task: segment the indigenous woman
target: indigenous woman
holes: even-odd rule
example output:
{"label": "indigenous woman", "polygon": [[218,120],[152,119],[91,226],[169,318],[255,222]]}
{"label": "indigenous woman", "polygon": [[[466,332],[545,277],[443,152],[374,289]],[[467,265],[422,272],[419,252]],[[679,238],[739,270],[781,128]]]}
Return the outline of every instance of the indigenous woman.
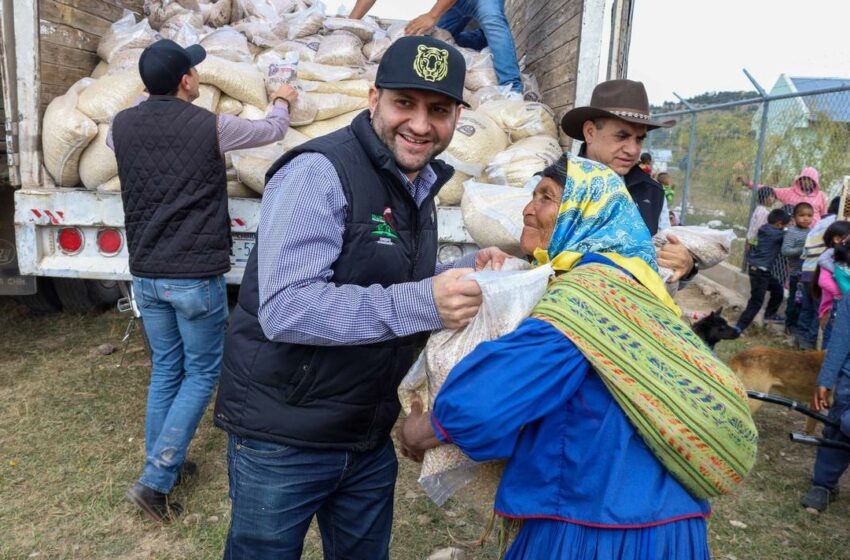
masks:
{"label": "indigenous woman", "polygon": [[710,509],[706,498],[732,490],[754,464],[757,434],[748,410],[744,390],[733,373],[720,363],[684,323],[658,275],[651,237],[620,178],[604,165],[567,155],[545,170],[524,213],[523,250],[534,255],[537,264],[550,262],[558,275],[534,311],[515,331],[492,342],[482,343],[452,370],[428,416],[417,406],[401,428],[402,452],[416,459],[427,449],[451,442],[476,461],[509,459],[495,501],[496,515],[524,522],[506,557],[513,559],[709,559],[706,522]]}

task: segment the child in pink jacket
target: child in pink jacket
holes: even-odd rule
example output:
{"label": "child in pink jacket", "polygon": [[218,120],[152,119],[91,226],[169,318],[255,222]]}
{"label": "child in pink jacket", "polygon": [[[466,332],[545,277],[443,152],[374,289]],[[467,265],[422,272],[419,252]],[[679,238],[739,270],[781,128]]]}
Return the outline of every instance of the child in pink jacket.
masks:
{"label": "child in pink jacket", "polygon": [[827,202],[824,194],[820,189],[818,171],[813,167],[805,167],[795,180],[792,186],[784,188],[773,188],[774,194],[779,201],[787,205],[795,205],[801,202],[806,202],[813,206],[814,213],[814,219],[811,226],[814,226],[821,217],[827,214]]}

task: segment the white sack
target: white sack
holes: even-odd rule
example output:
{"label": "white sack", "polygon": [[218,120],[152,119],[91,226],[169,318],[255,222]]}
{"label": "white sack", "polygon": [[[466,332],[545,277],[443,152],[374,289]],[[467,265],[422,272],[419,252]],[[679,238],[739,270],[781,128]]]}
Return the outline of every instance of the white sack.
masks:
{"label": "white sack", "polygon": [[234,62],[214,56],[209,56],[197,67],[200,77],[200,82],[215,86],[224,93],[245,103],[257,106],[265,106],[268,102],[263,74],[252,64]]}
{"label": "white sack", "polygon": [[118,173],[117,161],[113,150],[109,148],[106,142],[110,126],[106,124],[99,124],[96,138],[84,150],[79,161],[79,175],[84,186],[88,189],[93,190],[106,183]]}
{"label": "white sack", "polygon": [[131,106],[134,102],[145,90],[137,69],[133,68],[103,76],[81,93],[78,101],[77,108],[98,123],[109,122],[120,111]]}
{"label": "white sack", "polygon": [[80,180],[78,169],[79,160],[84,149],[94,139],[98,132],[97,124],[83,113],[75,108],[80,94],[95,81],[90,78],[83,78],[70,87],[66,94],[54,98],[47,107],[43,120],[42,145],[45,167],[58,186],[71,187],[76,186]]}

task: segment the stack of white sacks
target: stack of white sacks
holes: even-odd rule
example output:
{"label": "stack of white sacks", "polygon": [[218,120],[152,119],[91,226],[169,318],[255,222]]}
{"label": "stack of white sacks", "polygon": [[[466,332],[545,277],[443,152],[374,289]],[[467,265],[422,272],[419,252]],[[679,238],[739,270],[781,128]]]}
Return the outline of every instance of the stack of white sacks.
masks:
{"label": "stack of white sacks", "polygon": [[[111,120],[120,111],[132,105],[145,91],[137,70],[139,56],[145,47],[162,37],[184,45],[201,44],[207,51],[207,59],[197,67],[201,82],[200,97],[193,103],[209,110],[252,119],[264,118],[269,106],[268,94],[282,83],[291,83],[302,91],[291,111],[291,127],[282,141],[265,147],[227,154],[229,195],[241,197],[259,196],[263,192],[265,171],[283,152],[312,138],[346,127],[367,105],[367,95],[381,57],[391,43],[404,34],[404,22],[388,25],[376,19],[351,20],[340,16],[326,17],[324,5],[318,0],[147,0],[145,7],[147,17],[137,22],[130,12],[114,24],[98,45],[100,60],[91,77],[82,79],[48,105],[43,124],[44,165],[58,186],[73,187],[81,184],[90,190],[120,191],[115,156],[105,143]],[[522,186],[533,173],[556,160],[561,153],[552,111],[540,102],[511,98],[507,90],[498,86],[489,49],[479,52],[459,47],[468,64],[464,96],[473,109],[464,109],[452,142],[442,157],[457,168],[456,176],[440,192],[440,204],[459,205],[466,180],[516,187]],[[533,78],[526,76],[526,99],[540,99]],[[451,35],[437,28],[433,35],[452,44]]]}

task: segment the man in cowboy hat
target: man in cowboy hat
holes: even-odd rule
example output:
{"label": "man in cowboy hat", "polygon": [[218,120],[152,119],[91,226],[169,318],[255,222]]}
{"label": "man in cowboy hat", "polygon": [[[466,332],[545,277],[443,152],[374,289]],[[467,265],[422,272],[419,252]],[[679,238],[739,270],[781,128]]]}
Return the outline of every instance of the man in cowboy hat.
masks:
{"label": "man in cowboy hat", "polygon": [[[561,122],[561,127],[570,137],[583,142],[578,155],[607,165],[622,177],[651,234],[670,227],[669,215],[663,187],[641,168],[638,164],[643,142],[649,130],[672,126],[672,121],[663,122],[651,120],[647,93],[642,83],[629,80],[611,80],[598,84],[594,89],[589,106],[575,108],[565,114]],[[674,275],[667,282],[674,282],[693,277],[698,270],[698,265],[692,256],[672,233],[668,238],[669,243],[659,249],[657,254],[659,265],[674,271]]]}

